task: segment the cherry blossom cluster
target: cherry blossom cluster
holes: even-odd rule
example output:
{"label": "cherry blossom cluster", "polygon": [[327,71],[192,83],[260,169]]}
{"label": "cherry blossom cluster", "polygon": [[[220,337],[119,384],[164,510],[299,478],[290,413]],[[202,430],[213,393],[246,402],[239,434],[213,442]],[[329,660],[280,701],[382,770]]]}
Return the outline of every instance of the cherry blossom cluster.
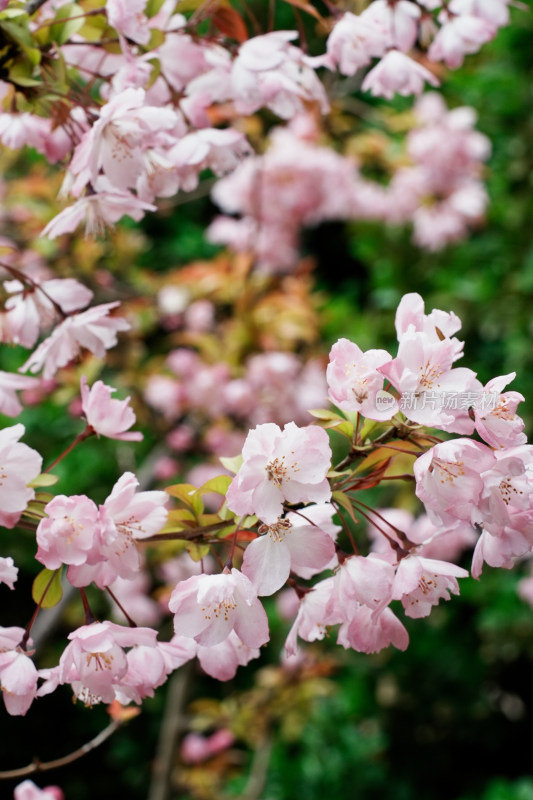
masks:
{"label": "cherry blossom cluster", "polygon": [[[148,379],[145,391],[145,400],[152,407],[163,414],[174,426],[167,436],[167,444],[178,455],[197,445],[198,415],[202,418],[202,445],[207,452],[219,456],[232,456],[240,453],[248,428],[270,420],[280,425],[292,420],[299,424],[310,422],[308,408],[322,406],[327,397],[327,390],[322,363],[316,358],[303,363],[295,353],[271,352],[253,355],[246,360],[243,376],[234,377],[230,366],[221,362],[206,364],[199,355],[190,349],[181,348],[171,352],[165,361],[170,374],[156,374]],[[234,422],[228,425],[228,418]]]}
{"label": "cherry blossom cluster", "polygon": [[434,62],[443,61],[450,69],[462,65],[465,54],[476,53],[482,45],[494,37],[499,27],[507,24],[509,19],[508,3],[503,0],[494,3],[456,0],[444,5],[437,0],[421,0],[417,2],[406,0],[391,3],[386,0],[375,0],[358,15],[347,12],[336,23],[327,41],[327,59],[345,75],[353,75],[362,67],[369,66],[375,57],[382,59],[365,76],[362,87],[375,95],[390,98],[396,93],[404,95],[419,94],[426,83],[436,87],[439,83],[438,78],[426,67],[410,55],[417,42],[428,47],[427,58]]}
{"label": "cherry blossom cluster", "polygon": [[[458,580],[470,573],[456,562],[465,547],[474,545],[472,575],[479,578],[483,564],[506,567],[533,551],[531,447],[526,444],[522,421],[515,411],[523,396],[504,389],[514,375],[496,377],[483,387],[472,370],[454,365],[462,357],[463,343],[456,337],[461,322],[454,313],[435,310],[426,315],[422,297],[413,293],[402,298],[396,314],[397,356],[382,350],[361,351],[355,343],[343,338],[332,347],[326,377],[330,398],[337,410],[313,410],[321,425],[259,423],[248,433],[239,458],[222,460],[236,475],[205,486],[225,495],[217,514],[203,515],[195,487],[169,487],[169,492],[140,490],[135,475],[125,472],[99,507],[89,497],[58,495],[44,503],[31,484],[39,486],[42,458],[36,451],[19,441],[25,429],[19,424],[1,431],[2,523],[8,527],[33,519],[39,562],[45,567],[35,613],[64,570],[66,581],[81,590],[86,623],[72,632],[56,667],[38,669],[32,657],[31,626],[1,628],[0,680],[8,713],[25,715],[34,700],[66,684],[83,704],[143,702],[178,667],[195,657],[209,675],[227,681],[269,641],[269,623],[261,598],[291,587],[294,619],[284,647],[291,657],[298,653],[298,640],[319,641],[335,626],[339,645],[370,654],[390,645],[405,650],[409,635],[393,604],[399,601],[407,617],[426,618],[438,603],[459,592]],[[176,582],[168,594],[168,610],[174,617],[174,636],[161,642],[154,626],[136,626],[130,612],[143,580],[141,545],[191,536],[218,555],[220,571],[203,554],[196,570],[169,563],[165,578]],[[139,438],[129,430],[136,420],[128,400],[113,399],[111,388],[99,381],[90,389],[82,377],[82,409],[88,426],[78,440],[94,433],[115,438]],[[415,492],[425,511],[415,522],[405,511],[372,509],[356,493],[388,479],[414,478]],[[94,619],[83,589],[91,584],[117,595],[128,625]],[[329,427],[345,437],[347,452],[339,463],[332,463]],[[368,543],[364,551],[354,541],[349,519],[368,521]],[[13,589],[18,570],[10,557],[0,562],[1,581]],[[411,459],[413,475],[389,474],[399,457]],[[182,511],[169,510],[169,494],[182,500]],[[458,437],[439,439],[431,432],[436,429]],[[371,453],[387,454],[369,463]]]}
{"label": "cherry blossom cluster", "polygon": [[[362,90],[389,99],[395,94],[420,94],[426,84],[436,87],[440,82],[429,66],[442,60],[450,69],[460,66],[466,54],[475,53],[509,18],[506,0],[495,3],[454,0],[450,3],[374,0],[359,16],[348,12],[323,21],[330,32],[321,55],[310,57],[296,43],[298,33],[289,29],[249,35],[243,18],[232,8],[232,23],[219,28],[224,35],[200,37],[195,26],[211,13],[215,28],[220,24],[215,8],[188,19],[179,12],[176,0],[166,0],[152,13],[146,2],[136,1],[134,13],[118,0],[108,0],[98,12],[116,47],[109,48],[93,35],[84,38],[86,13],[82,7],[64,22],[61,13],[62,1],[46,0],[30,18],[22,12],[16,18],[22,36],[34,42],[32,67],[24,61],[0,86],[4,111],[0,115],[0,139],[7,148],[34,147],[52,163],[63,162],[66,166],[61,195],[75,201],[51,220],[42,233],[52,238],[72,231],[84,222],[87,233],[99,233],[126,214],[136,220],[156,209],[155,200],[195,189],[202,173],[208,169],[217,176],[230,172],[253,150],[238,121],[264,109],[288,121],[311,107],[323,116],[331,110],[322,75],[334,70],[348,76],[378,60],[362,81]],[[51,82],[50,92],[63,99],[45,111],[18,109],[14,89]],[[304,224],[321,218],[321,213],[334,214],[331,189],[326,198],[318,186],[309,196],[319,200],[317,211],[311,203],[297,212]],[[321,155],[320,173],[339,175],[341,161],[331,152]],[[64,70],[55,82],[41,67],[44,55],[61,61]],[[254,234],[252,222],[235,227],[231,237],[249,241]],[[295,244],[288,229],[280,246],[282,263]],[[81,79],[88,87],[84,103],[79,103],[79,90],[70,90]],[[297,169],[303,174],[311,152],[303,152]],[[259,237],[269,242],[268,224]],[[343,190],[335,207],[342,209]],[[258,172],[254,161],[247,174]],[[425,50],[430,62],[420,63]],[[213,236],[227,236],[229,231],[215,232]],[[266,245],[258,242],[261,258]],[[349,184],[349,170],[341,185]]]}
{"label": "cherry blossom cluster", "polygon": [[213,199],[227,216],[216,217],[207,232],[211,241],[228,245],[238,251],[255,251],[259,269],[268,272],[281,272],[293,269],[298,259],[301,229],[331,220],[379,220],[392,224],[413,222],[415,243],[433,251],[465,237],[469,228],[481,220],[487,203],[486,191],[480,179],[483,163],[490,154],[490,144],[484,135],[474,130],[475,114],[472,108],[464,107],[448,111],[440,95],[430,92],[419,99],[414,107],[415,124],[407,136],[405,159],[400,167],[394,167],[389,185],[383,185],[364,177],[354,159],[336,153],[330,148],[318,143],[319,132],[310,117],[297,117],[288,126],[273,130],[269,150],[263,155],[246,159],[234,172],[218,182],[212,192]]}
{"label": "cherry blossom cluster", "polygon": [[[366,653],[408,646],[409,637],[400,615],[421,619],[454,593],[469,573],[460,559],[466,547],[474,547],[471,574],[478,579],[485,564],[506,568],[533,552],[533,459],[516,409],[524,397],[506,388],[515,374],[496,377],[483,386],[472,370],[454,365],[462,356],[459,319],[452,312],[426,311],[419,294],[402,298],[396,314],[397,354],[361,348],[344,338],[332,346],[328,366],[277,350],[249,356],[239,368],[209,361],[189,347],[174,346],[166,361],[167,375],[154,375],[146,382],[145,400],[174,426],[167,441],[177,453],[191,448],[199,420],[209,428],[201,444],[223,462],[217,476],[198,487],[186,483],[150,491],[131,470],[123,473],[100,504],[87,495],[40,492],[56,483],[53,468],[92,435],[130,443],[141,440],[130,398],[116,399],[114,387],[81,375],[79,409],[86,425],[69,447],[43,471],[43,456],[22,440],[26,428],[20,423],[0,429],[0,525],[29,532],[41,570],[32,585],[35,611],[27,626],[0,626],[0,687],[10,715],[25,715],[35,700],[65,685],[83,705],[141,703],[185,663],[196,658],[207,675],[229,681],[271,638],[263,600],[287,588],[293,621],[285,643],[287,658],[298,656],[298,640],[319,641],[334,632],[338,645]],[[126,215],[137,221],[180,192],[194,191],[207,170],[218,179],[212,195],[225,214],[210,227],[209,238],[255,254],[255,265],[264,272],[285,273],[298,261],[300,229],[327,220],[381,219],[395,223],[413,221],[416,242],[433,250],[458,239],[481,217],[487,200],[480,179],[490,146],[475,129],[472,109],[448,109],[430,92],[416,103],[404,161],[385,187],[369,181],[358,161],[322,145],[319,119],[331,111],[326,87],[369,67],[361,88],[379,97],[415,94],[440,82],[430,62],[456,68],[509,21],[506,1],[375,0],[360,14],[335,14],[322,28],[331,31],[320,55],[310,56],[294,30],[250,33],[236,9],[224,21],[210,5],[185,17],[174,0],[148,5],[147,0],[108,0],[98,9],[62,13],[64,0],[45,0],[29,16],[23,5],[0,2],[0,19],[19,29],[0,83],[0,142],[10,150],[31,146],[64,173],[60,197],[72,203],[47,223],[42,235],[52,240],[81,226],[96,235]],[[131,323],[116,314],[118,299],[92,305],[94,293],[74,278],[56,277],[35,250],[21,250],[14,239],[0,239],[3,305],[0,315],[0,341],[32,350],[17,373],[0,372],[0,412],[17,418],[25,398],[36,395],[86,351],[103,360]],[[84,621],[67,635],[57,665],[41,669],[31,634],[36,617],[60,601],[63,584],[76,588]],[[357,494],[388,480],[412,480],[422,513],[415,519],[400,509],[372,509]],[[265,111],[288,125],[272,129],[269,149],[254,155],[251,116]],[[188,334],[212,332],[214,312],[208,301],[182,308]],[[159,569],[161,602],[148,598],[145,564],[162,543],[173,555]],[[85,591],[90,586],[109,596],[127,622],[96,618]],[[15,789],[15,800],[61,800],[61,789],[24,782]],[[15,590],[19,569],[10,555],[0,556],[0,591]],[[160,640],[156,627],[163,613],[173,618],[173,635]],[[171,286],[160,292],[160,304],[172,313],[176,297]],[[333,458],[332,436],[341,436],[341,456]],[[87,21],[99,18],[102,41]],[[214,33],[199,35],[207,17]]]}

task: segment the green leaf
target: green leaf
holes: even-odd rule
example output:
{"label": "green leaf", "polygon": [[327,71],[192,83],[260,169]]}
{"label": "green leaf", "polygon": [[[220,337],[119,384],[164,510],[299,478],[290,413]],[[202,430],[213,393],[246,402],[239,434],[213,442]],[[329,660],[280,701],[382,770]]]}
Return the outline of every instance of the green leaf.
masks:
{"label": "green leaf", "polygon": [[79,6],[75,3],[71,3],[62,7],[58,10],[55,18],[57,22],[50,26],[50,39],[60,45],[65,44],[71,36],[79,31],[86,24],[86,18],[84,14],[76,13],[80,11]]}
{"label": "green leaf", "polygon": [[9,68],[9,78],[11,82],[20,86],[29,87],[39,86],[42,85],[42,81],[33,77],[33,67],[28,62],[22,61],[16,61],[14,65]]}
{"label": "green leaf", "polygon": [[150,18],[156,15],[162,7],[165,0],[148,0],[147,4],[144,11],[145,15]]}
{"label": "green leaf", "polygon": [[167,521],[164,527],[158,533],[174,533],[181,532],[186,529],[196,525],[196,519],[192,511],[185,509],[172,509],[168,514]]}
{"label": "green leaf", "polygon": [[39,502],[40,502],[45,505],[49,503],[54,497],[55,496],[50,493],[46,492],[37,492],[34,499]]}
{"label": "green leaf", "polygon": [[232,480],[231,476],[225,475],[220,475],[209,480],[200,487],[197,491],[202,495],[211,492],[217,493],[223,495],[225,495],[228,488]]}
{"label": "green leaf", "polygon": [[107,20],[104,15],[97,15],[95,16],[87,17],[82,27],[79,32],[82,38],[90,42],[95,43],[99,42],[108,27]]}
{"label": "green leaf", "polygon": [[234,457],[220,457],[219,460],[223,467],[234,474],[236,474],[242,465],[243,463],[243,458],[242,453]]}
{"label": "green leaf", "polygon": [[210,549],[209,545],[205,545],[193,543],[187,543],[186,549],[189,554],[193,560],[197,562],[206,557],[209,553]]}
{"label": "green leaf", "polygon": [[316,418],[322,420],[336,420],[345,421],[345,418],[340,415],[336,412],[330,409],[311,409],[307,412]]}
{"label": "green leaf", "polygon": [[343,421],[337,422],[333,420],[331,422],[324,425],[321,427],[334,430],[340,433],[351,441],[354,433],[354,428],[351,422]]}
{"label": "green leaf", "polygon": [[191,484],[184,483],[182,484],[177,484],[166,487],[165,491],[172,496],[177,498],[184,504],[192,507],[193,501],[193,497],[197,490],[197,488]]}
{"label": "green leaf", "polygon": [[36,577],[33,582],[32,589],[32,597],[35,603],[43,608],[51,608],[58,604],[62,598],[63,592],[61,582],[61,569],[51,570],[44,568]]}
{"label": "green leaf", "polygon": [[14,19],[23,16],[27,16],[25,10],[22,8],[5,8],[0,14],[0,20],[5,19]]}
{"label": "green leaf", "polygon": [[49,486],[56,484],[59,478],[57,476],[50,473],[43,473],[39,475],[27,485],[30,487],[35,488]]}
{"label": "green leaf", "polygon": [[332,492],[332,500],[342,507],[349,515],[353,522],[358,524],[359,520],[355,516],[351,501],[350,501],[349,497],[339,490]]}

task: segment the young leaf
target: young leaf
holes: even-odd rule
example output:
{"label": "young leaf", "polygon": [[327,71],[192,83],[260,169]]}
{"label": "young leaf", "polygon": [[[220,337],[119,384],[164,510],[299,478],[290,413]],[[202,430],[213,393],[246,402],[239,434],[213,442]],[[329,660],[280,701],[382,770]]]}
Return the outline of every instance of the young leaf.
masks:
{"label": "young leaf", "polygon": [[32,597],[35,603],[43,608],[51,608],[58,604],[62,598],[63,592],[61,582],[61,570],[51,570],[44,568],[36,577],[33,582],[32,589]]}
{"label": "young leaf", "polygon": [[29,483],[28,486],[34,488],[50,486],[56,484],[58,480],[58,476],[48,473],[42,473]]}
{"label": "young leaf", "polygon": [[332,500],[342,507],[349,515],[353,522],[355,522],[357,525],[359,521],[356,517],[350,499],[341,491],[337,490],[332,493]]}
{"label": "young leaf", "polygon": [[220,457],[219,460],[223,467],[234,474],[236,474],[242,465],[243,461],[242,453],[234,457]]}

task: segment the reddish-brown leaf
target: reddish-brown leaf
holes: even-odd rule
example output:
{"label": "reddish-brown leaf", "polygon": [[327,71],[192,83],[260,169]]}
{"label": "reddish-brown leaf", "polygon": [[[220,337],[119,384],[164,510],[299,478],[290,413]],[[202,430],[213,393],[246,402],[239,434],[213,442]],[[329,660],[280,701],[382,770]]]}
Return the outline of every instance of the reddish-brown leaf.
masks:
{"label": "reddish-brown leaf", "polygon": [[222,33],[230,38],[242,43],[248,39],[248,34],[245,22],[240,14],[236,10],[231,7],[227,6],[218,5],[210,16],[215,27]]}

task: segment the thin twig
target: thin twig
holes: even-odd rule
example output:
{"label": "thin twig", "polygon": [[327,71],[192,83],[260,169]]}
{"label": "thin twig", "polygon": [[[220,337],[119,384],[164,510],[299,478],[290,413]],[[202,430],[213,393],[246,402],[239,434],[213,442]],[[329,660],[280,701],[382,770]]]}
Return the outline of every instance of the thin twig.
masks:
{"label": "thin twig", "polygon": [[149,543],[159,541],[188,540],[201,537],[205,533],[221,530],[226,527],[230,527],[235,521],[229,520],[203,526],[186,529],[178,532],[156,534],[139,540],[138,541],[145,543]]}
{"label": "thin twig", "polygon": [[172,676],[169,683],[163,719],[161,724],[158,745],[153,767],[153,775],[149,792],[148,800],[166,800],[169,796],[177,741],[181,733],[185,731],[187,722],[184,712],[185,705],[192,675],[192,665],[190,661]]}
{"label": "thin twig", "polygon": [[247,784],[244,789],[243,793],[239,795],[238,800],[259,800],[263,793],[267,777],[273,743],[272,736],[269,736],[263,744],[258,747],[255,751]]}
{"label": "thin twig", "polygon": [[113,720],[109,725],[94,738],[76,750],[67,755],[52,761],[42,762],[37,758],[31,763],[24,767],[6,771],[0,771],[0,780],[7,779],[21,778],[38,772],[42,772],[54,769],[70,764],[98,747],[105,741],[122,725],[122,721],[118,720]]}

